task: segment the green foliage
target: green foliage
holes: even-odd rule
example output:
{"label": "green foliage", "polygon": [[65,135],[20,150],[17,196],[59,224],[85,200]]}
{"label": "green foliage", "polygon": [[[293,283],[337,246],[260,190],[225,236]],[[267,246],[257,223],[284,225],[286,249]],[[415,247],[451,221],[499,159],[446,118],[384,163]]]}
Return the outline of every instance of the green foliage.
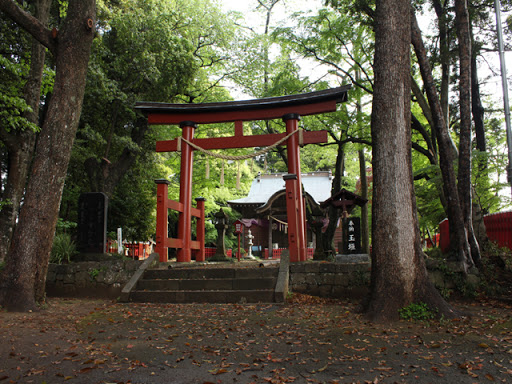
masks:
{"label": "green foliage", "polygon": [[60,218],[59,217],[56,228],[56,232],[57,234],[64,233],[68,233],[73,232],[73,230],[77,228],[78,224],[76,222],[70,221],[65,221],[64,219]]}
{"label": "green foliage", "polygon": [[100,271],[99,269],[93,269],[89,271],[89,275],[91,279],[91,281],[95,280],[98,275],[99,275]]}
{"label": "green foliage", "polygon": [[2,75],[0,83],[0,125],[8,132],[12,130],[19,130],[30,129],[37,132],[38,128],[35,124],[30,123],[27,119],[23,117],[24,113],[31,110],[23,98],[22,90],[20,86],[24,81],[29,69],[28,64],[14,63],[5,57],[0,55],[0,65]]}
{"label": "green foliage", "polygon": [[11,205],[11,201],[8,199],[4,199],[6,200],[0,200],[0,213],[4,207]]}
{"label": "green foliage", "polygon": [[72,240],[70,235],[66,233],[63,233],[55,235],[52,247],[50,258],[50,263],[62,264],[63,263],[69,263],[74,255],[77,254],[76,247],[75,243]]}
{"label": "green foliage", "polygon": [[[116,234],[116,228],[123,228],[123,238],[130,240],[144,241],[154,236],[156,215],[156,193],[154,180],[159,177],[154,167],[154,162],[156,159],[156,154],[147,154],[137,162],[135,166],[127,172],[119,184],[109,202],[108,229]],[[148,155],[151,159],[147,159]]]}
{"label": "green foliage", "polygon": [[[156,140],[167,140],[180,135],[180,129],[175,126],[147,126],[145,117],[135,111],[133,107],[136,101],[187,102],[220,101],[229,99],[229,94],[218,86],[216,79],[225,75],[224,64],[231,57],[227,52],[235,35],[232,20],[221,12],[217,4],[209,0],[127,0],[119,2],[98,1],[98,13],[99,37],[95,39],[89,69],[80,126],[74,146],[61,206],[61,215],[68,220],[76,220],[77,203],[80,192],[101,191],[109,195],[108,231],[115,231],[117,227],[122,227],[124,236],[131,240],[145,240],[154,236],[156,196],[154,180],[165,178],[179,170],[179,154],[155,154],[154,147]],[[194,167],[194,196],[202,195],[208,198],[207,207],[213,209],[233,196],[231,186],[219,192],[216,185],[195,175],[204,175],[204,164],[200,156],[196,156]],[[213,129],[202,125],[196,132],[196,137],[214,137],[232,129],[232,123]],[[179,176],[175,177],[170,189],[171,198],[178,200]],[[223,198],[210,197],[223,194]]]}
{"label": "green foliage", "polygon": [[400,309],[399,311],[399,315],[402,320],[414,321],[418,321],[431,320],[435,318],[437,314],[437,312],[428,307],[427,303],[421,302],[412,303],[407,306]]}

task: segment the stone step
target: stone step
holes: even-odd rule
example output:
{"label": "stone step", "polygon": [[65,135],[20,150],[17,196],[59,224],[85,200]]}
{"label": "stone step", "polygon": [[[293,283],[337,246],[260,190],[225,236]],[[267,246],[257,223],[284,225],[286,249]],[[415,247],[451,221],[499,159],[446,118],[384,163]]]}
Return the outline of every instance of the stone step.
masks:
{"label": "stone step", "polygon": [[279,269],[278,267],[265,267],[261,268],[186,268],[164,269],[154,269],[146,270],[144,274],[144,279],[148,280],[151,279],[183,279],[181,280],[190,279],[209,279],[246,278],[260,278],[277,277]]}
{"label": "stone step", "polygon": [[269,303],[274,302],[275,298],[274,292],[279,272],[279,266],[245,268],[215,267],[211,268],[199,267],[180,266],[169,269],[147,269],[131,291],[129,295],[129,301],[140,302],[175,303]]}
{"label": "stone step", "polygon": [[274,289],[267,290],[248,290],[200,291],[177,291],[173,290],[169,291],[132,291],[130,295],[130,301],[135,302],[170,303],[270,303],[274,302]]}
{"label": "stone step", "polygon": [[138,282],[136,290],[141,291],[177,291],[182,290],[186,291],[209,290],[213,291],[236,290],[258,290],[273,289],[276,284],[276,277],[250,278],[199,279],[148,279],[146,277]]}

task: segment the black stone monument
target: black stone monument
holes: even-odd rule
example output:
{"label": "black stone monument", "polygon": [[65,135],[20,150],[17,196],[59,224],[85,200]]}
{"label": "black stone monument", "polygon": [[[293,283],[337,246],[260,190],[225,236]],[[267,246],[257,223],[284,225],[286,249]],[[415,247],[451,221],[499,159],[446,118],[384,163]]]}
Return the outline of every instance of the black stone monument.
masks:
{"label": "black stone monument", "polygon": [[97,193],[84,193],[80,195],[78,206],[78,250],[83,253],[93,253],[102,254],[106,252],[107,236],[107,220],[108,198],[104,193],[99,192]]}

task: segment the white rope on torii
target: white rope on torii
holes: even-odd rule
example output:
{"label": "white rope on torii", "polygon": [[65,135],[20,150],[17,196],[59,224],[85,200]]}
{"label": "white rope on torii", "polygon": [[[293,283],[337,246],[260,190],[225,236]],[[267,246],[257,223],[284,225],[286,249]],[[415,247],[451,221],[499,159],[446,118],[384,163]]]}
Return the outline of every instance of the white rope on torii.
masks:
{"label": "white rope on torii", "polygon": [[212,157],[227,160],[232,160],[236,161],[249,159],[266,153],[270,151],[284,142],[296,133],[299,133],[299,145],[302,146],[303,144],[303,131],[301,128],[290,133],[275,143],[271,145],[253,153],[245,155],[240,155],[236,156],[219,154],[209,150],[202,148],[199,146],[182,137],[181,136],[177,138],[177,151],[180,152],[181,150],[181,143],[182,141],[189,145],[200,152]]}

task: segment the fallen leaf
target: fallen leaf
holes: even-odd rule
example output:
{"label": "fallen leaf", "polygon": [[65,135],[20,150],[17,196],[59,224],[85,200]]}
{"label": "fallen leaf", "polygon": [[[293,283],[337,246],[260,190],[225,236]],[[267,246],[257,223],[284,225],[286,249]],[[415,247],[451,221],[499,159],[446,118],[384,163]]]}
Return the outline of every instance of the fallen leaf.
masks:
{"label": "fallen leaf", "polygon": [[219,368],[221,369],[214,369],[207,371],[213,375],[217,375],[229,372],[229,371],[223,368]]}

